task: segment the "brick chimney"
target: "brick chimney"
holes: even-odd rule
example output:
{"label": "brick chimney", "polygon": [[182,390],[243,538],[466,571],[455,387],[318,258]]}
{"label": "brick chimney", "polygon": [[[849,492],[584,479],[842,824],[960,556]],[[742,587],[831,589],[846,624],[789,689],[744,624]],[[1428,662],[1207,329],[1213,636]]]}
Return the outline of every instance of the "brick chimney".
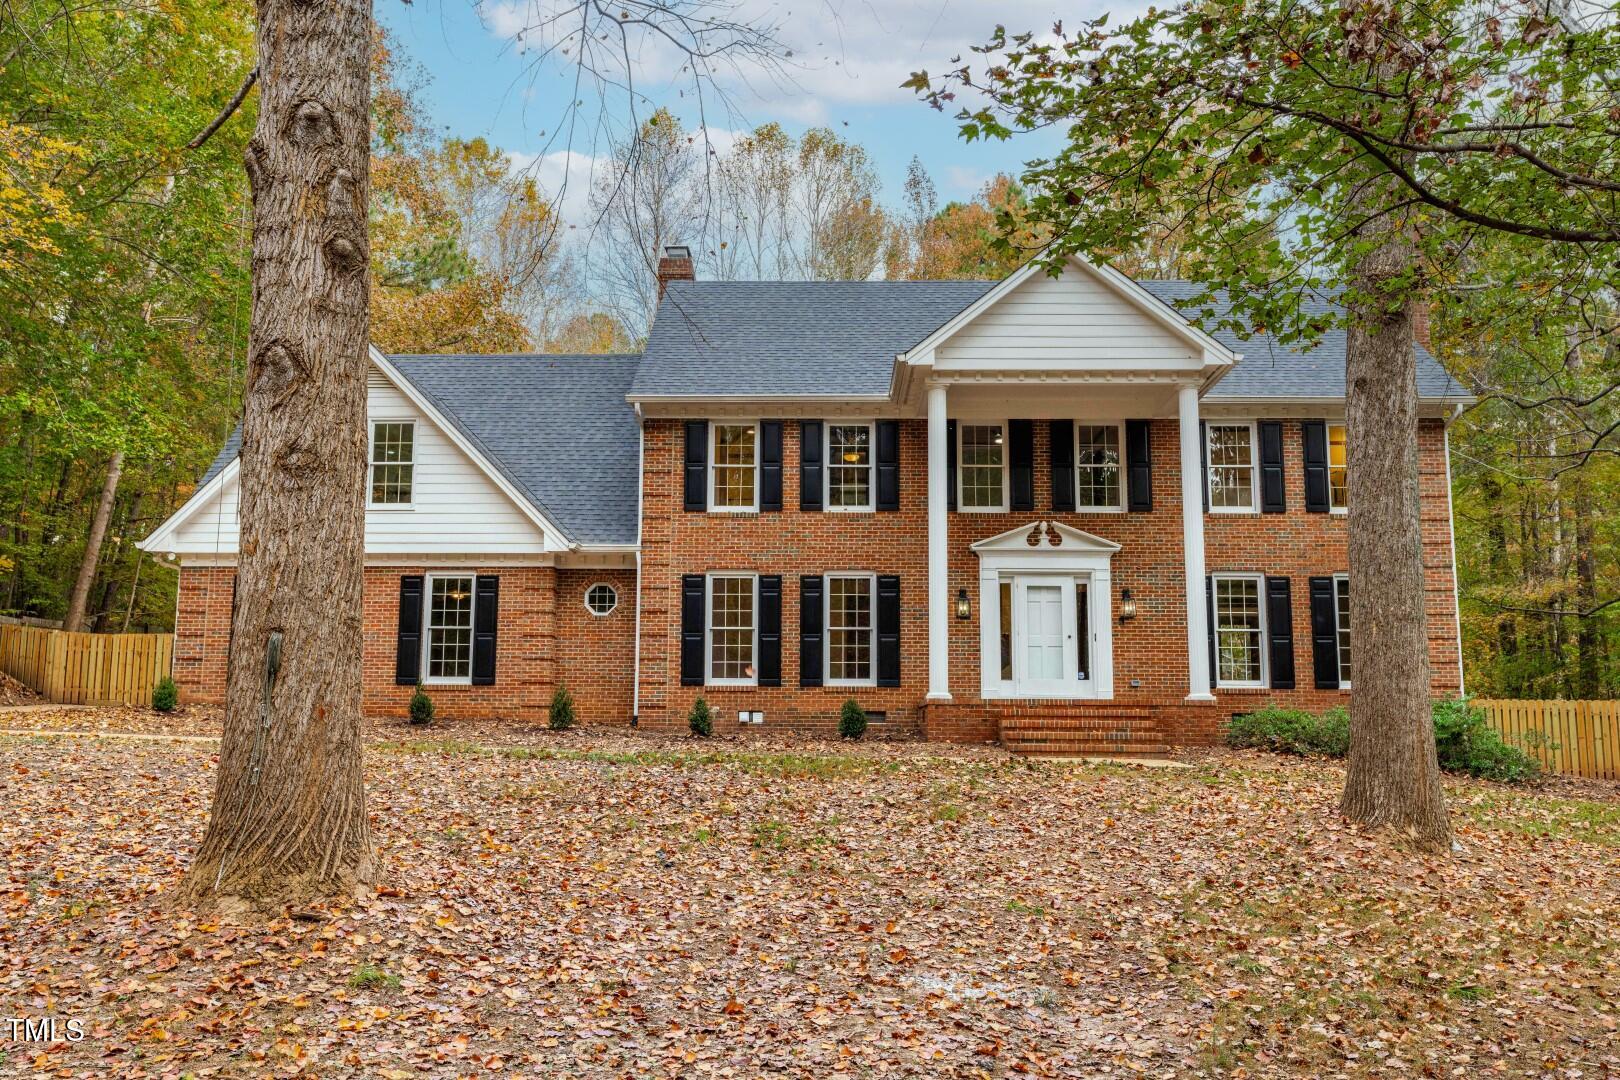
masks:
{"label": "brick chimney", "polygon": [[1416,297],[1409,301],[1409,314],[1413,339],[1426,350],[1432,352],[1430,341],[1430,302],[1427,297]]}
{"label": "brick chimney", "polygon": [[675,281],[695,281],[695,268],[689,247],[682,245],[668,245],[664,249],[656,270],[657,297],[661,301],[665,293],[668,283]]}

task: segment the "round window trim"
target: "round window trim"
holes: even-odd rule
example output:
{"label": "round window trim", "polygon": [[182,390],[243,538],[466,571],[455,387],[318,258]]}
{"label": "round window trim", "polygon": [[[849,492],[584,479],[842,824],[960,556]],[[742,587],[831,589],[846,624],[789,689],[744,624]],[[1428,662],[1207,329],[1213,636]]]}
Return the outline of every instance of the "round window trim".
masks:
{"label": "round window trim", "polygon": [[[593,616],[604,617],[613,613],[617,608],[619,603],[618,592],[616,587],[606,582],[595,582],[585,590],[584,599],[584,606]],[[606,608],[599,608],[593,600],[593,595],[598,593],[598,590],[606,590],[608,601]]]}

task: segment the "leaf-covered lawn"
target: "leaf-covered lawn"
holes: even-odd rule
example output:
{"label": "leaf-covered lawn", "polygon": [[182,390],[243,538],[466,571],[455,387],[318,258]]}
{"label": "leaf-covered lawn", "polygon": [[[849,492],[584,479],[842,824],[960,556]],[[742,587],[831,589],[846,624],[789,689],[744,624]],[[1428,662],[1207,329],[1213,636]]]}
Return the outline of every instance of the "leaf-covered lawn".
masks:
{"label": "leaf-covered lawn", "polygon": [[45,1047],[0,1041],[0,1072],[73,1075],[458,1077],[502,1073],[557,1077],[1276,1075],[1602,1075],[1619,1070],[1620,807],[1602,787],[1587,801],[1472,782],[1449,785],[1461,852],[1449,861],[1419,855],[1343,828],[1335,812],[1339,769],[1252,755],[1210,754],[1185,771],[1045,764],[918,744],[841,747],[505,731],[443,725],[426,735],[380,724],[367,753],[369,794],[386,883],[373,900],[244,930],[168,912],[162,902],[201,835],[214,773],[210,743],[32,738],[0,739],[6,879],[0,898],[0,1014],[85,1019],[87,1039]]}

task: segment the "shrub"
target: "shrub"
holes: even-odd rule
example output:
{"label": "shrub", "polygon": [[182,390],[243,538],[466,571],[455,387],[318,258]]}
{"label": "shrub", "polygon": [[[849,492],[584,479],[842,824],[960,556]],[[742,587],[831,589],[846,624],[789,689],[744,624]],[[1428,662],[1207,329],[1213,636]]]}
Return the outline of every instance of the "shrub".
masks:
{"label": "shrub", "polygon": [[1434,703],[1432,715],[1440,767],[1445,770],[1508,783],[1520,783],[1536,778],[1541,771],[1539,763],[1522,749],[1506,742],[1494,728],[1490,727],[1485,712],[1474,706],[1465,698],[1449,698]]}
{"label": "shrub", "polygon": [[426,725],[432,721],[434,714],[434,706],[432,701],[426,693],[421,683],[417,683],[409,704],[409,712],[410,722],[415,725]]}
{"label": "shrub", "polygon": [[845,739],[858,740],[864,736],[868,723],[867,715],[855,699],[849,698],[843,704],[840,717],[839,730],[840,736]]}
{"label": "shrub", "polygon": [[713,724],[713,711],[704,697],[699,696],[694,703],[688,717],[689,728],[694,736],[703,737],[708,737],[712,734]]}
{"label": "shrub", "polygon": [[569,730],[576,725],[576,717],[573,698],[565,685],[559,685],[553,695],[549,709],[549,726],[552,731],[560,732]]}
{"label": "shrub", "polygon": [[172,677],[165,676],[155,686],[152,696],[152,706],[155,710],[163,712],[171,712],[176,708],[178,701],[178,692],[177,687]]}
{"label": "shrub", "polygon": [[1227,735],[1228,744],[1237,747],[1252,747],[1294,754],[1343,757],[1348,753],[1349,739],[1348,712],[1342,707],[1335,707],[1318,716],[1304,710],[1268,705],[1251,713],[1233,716]]}

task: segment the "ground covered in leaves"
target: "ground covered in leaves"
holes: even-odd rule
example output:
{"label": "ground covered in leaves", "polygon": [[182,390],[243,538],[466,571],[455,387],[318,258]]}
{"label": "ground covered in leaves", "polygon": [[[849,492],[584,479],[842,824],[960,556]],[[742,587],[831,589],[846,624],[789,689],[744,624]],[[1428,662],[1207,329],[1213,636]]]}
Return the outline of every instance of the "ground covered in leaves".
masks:
{"label": "ground covered in leaves", "polygon": [[[424,735],[392,722],[373,725],[366,764],[375,835],[387,879],[375,898],[243,929],[170,910],[164,901],[202,835],[215,754],[209,741],[1,736],[0,1016],[81,1018],[86,1038],[46,1045],[0,1039],[0,1074],[185,1076],[912,1077],[1263,1075],[1597,1076],[1620,1072],[1620,804],[1611,785],[1526,792],[1474,781],[1448,784],[1460,851],[1442,860],[1344,828],[1334,811],[1343,773],[1335,766],[1219,752],[1178,770],[1024,762],[989,749],[725,742],[443,725]],[[164,730],[194,734],[217,715],[141,720],[136,710],[0,711],[0,729]]]}

